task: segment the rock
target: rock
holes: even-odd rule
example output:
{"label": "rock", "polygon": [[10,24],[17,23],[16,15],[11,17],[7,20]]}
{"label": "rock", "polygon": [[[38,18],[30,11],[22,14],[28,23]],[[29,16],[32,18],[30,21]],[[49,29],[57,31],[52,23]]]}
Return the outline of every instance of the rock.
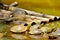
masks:
{"label": "rock", "polygon": [[0,15],[0,19],[2,19],[6,20],[10,18],[11,18],[12,11],[11,13],[11,11],[1,10]]}
{"label": "rock", "polygon": [[16,9],[11,12],[14,12],[13,17],[16,18],[14,19],[25,20],[26,16],[25,18],[25,12],[21,10],[17,9]]}
{"label": "rock", "polygon": [[38,29],[39,25],[34,25],[32,26],[31,26],[29,30],[29,34],[40,34],[42,32]]}
{"label": "rock", "polygon": [[19,33],[24,32],[28,29],[28,28],[27,24],[22,25],[21,23],[21,25],[17,25],[12,27],[10,30],[10,31]]}

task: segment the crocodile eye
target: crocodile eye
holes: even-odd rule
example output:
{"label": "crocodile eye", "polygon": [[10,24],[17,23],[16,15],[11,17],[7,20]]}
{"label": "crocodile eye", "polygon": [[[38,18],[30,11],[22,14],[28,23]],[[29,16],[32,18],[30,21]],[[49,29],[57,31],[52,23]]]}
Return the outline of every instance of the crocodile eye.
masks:
{"label": "crocodile eye", "polygon": [[36,23],[34,22],[32,22],[31,26],[36,25]]}
{"label": "crocodile eye", "polygon": [[26,24],[25,22],[24,26],[28,26],[27,22]]}

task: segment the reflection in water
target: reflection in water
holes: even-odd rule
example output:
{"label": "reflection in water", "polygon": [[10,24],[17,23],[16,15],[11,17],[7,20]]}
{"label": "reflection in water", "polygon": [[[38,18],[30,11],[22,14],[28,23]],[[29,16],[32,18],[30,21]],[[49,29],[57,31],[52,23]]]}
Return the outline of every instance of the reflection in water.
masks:
{"label": "reflection in water", "polygon": [[43,37],[42,35],[36,35],[24,34],[11,34],[11,37],[16,39],[23,40],[42,40],[47,39],[45,40],[49,39],[45,37],[47,36]]}
{"label": "reflection in water", "polygon": [[29,35],[29,37],[39,40],[41,37],[41,35]]}
{"label": "reflection in water", "polygon": [[27,39],[27,36],[20,34],[11,34],[12,37],[16,39],[22,39],[20,40]]}

